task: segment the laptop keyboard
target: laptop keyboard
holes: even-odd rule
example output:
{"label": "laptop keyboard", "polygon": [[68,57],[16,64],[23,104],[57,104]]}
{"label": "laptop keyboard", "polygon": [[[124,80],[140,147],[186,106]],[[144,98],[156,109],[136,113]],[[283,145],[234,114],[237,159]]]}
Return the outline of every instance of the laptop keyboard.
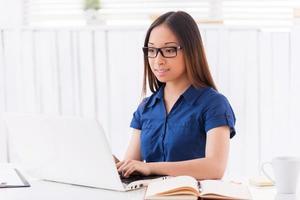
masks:
{"label": "laptop keyboard", "polygon": [[157,175],[144,176],[142,175],[133,175],[129,177],[127,177],[127,178],[120,175],[120,176],[122,183],[128,184],[135,181],[142,180],[153,179],[158,178],[163,176]]}

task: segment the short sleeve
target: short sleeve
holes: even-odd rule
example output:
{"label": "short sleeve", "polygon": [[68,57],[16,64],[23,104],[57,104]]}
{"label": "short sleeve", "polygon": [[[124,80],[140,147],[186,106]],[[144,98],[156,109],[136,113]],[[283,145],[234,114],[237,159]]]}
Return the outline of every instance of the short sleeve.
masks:
{"label": "short sleeve", "polygon": [[137,109],[133,114],[132,121],[131,119],[130,127],[136,129],[141,130],[142,126],[141,118],[143,111],[145,107],[146,101],[147,103],[148,98],[145,98],[140,104]]}
{"label": "short sleeve", "polygon": [[235,117],[233,110],[226,97],[220,94],[216,94],[210,100],[205,113],[204,114],[204,121],[205,131],[206,133],[211,129],[222,126],[228,126],[230,129],[230,138],[232,138],[236,133],[234,125],[236,120]]}

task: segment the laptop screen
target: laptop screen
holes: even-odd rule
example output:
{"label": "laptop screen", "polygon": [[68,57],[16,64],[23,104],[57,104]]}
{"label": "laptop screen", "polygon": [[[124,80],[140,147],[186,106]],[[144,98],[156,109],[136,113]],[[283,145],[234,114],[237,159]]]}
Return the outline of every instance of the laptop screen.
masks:
{"label": "laptop screen", "polygon": [[9,138],[9,158],[10,162],[18,164],[30,175],[37,178],[80,185],[117,190],[123,190],[123,186],[121,182],[114,163],[110,148],[103,129],[96,119],[89,119],[77,117],[67,117],[36,115],[8,114],[5,117]]}

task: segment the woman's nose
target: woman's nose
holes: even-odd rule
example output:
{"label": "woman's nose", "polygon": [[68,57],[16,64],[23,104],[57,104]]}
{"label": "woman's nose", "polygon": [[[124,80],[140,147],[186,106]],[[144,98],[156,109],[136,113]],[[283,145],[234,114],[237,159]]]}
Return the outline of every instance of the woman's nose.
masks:
{"label": "woman's nose", "polygon": [[166,63],[165,62],[165,58],[163,57],[161,52],[158,52],[158,53],[155,59],[155,63],[159,65]]}

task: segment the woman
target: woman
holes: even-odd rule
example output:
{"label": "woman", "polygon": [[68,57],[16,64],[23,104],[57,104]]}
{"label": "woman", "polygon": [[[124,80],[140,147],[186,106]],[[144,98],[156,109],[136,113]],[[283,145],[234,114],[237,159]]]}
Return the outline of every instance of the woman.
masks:
{"label": "woman", "polygon": [[153,94],[149,97],[145,98],[134,113],[131,125],[133,132],[124,160],[117,163],[118,171],[127,177],[135,173],[146,175],[154,174],[175,176],[182,175],[189,175],[199,179],[222,179],[227,163],[229,150],[229,139],[235,135],[235,117],[232,109],[226,98],[218,92],[210,73],[205,54],[199,30],[196,23],[190,15],[182,11],[165,13],[154,21],[147,32],[144,44],[144,71],[143,92],[145,96],[147,82]]}

